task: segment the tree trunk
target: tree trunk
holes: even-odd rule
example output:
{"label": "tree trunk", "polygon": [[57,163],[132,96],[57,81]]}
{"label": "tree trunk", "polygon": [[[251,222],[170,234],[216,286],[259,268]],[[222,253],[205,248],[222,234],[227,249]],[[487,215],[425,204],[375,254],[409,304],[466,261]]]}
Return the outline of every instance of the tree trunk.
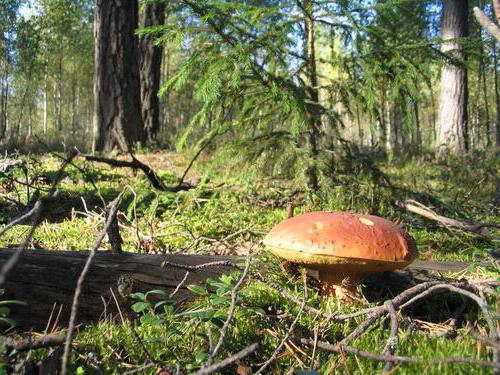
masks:
{"label": "tree trunk", "polygon": [[[161,108],[162,106],[161,117],[161,124],[160,128],[168,129],[169,133],[173,133],[170,121],[171,117],[170,104],[170,91],[168,91],[162,99]],[[171,56],[167,46],[164,50],[165,50],[164,57],[162,61],[163,68],[162,77],[163,82],[167,82],[170,80],[171,72]]]}
{"label": "tree trunk", "polygon": [[486,136],[486,146],[489,148],[491,145],[491,135],[490,122],[489,105],[487,89],[486,74],[487,67],[485,62],[481,61],[480,69],[481,75],[481,82],[483,91],[484,109],[486,130],[485,128]]}
{"label": "tree trunk", "polygon": [[305,24],[306,73],[306,90],[309,102],[307,105],[307,111],[306,115],[308,127],[308,143],[310,160],[306,172],[306,176],[308,180],[308,188],[315,192],[319,190],[317,158],[319,153],[319,142],[321,121],[317,106],[319,103],[319,98],[315,50],[315,28],[313,14],[312,15],[313,7],[312,0],[304,0],[303,5]]}
{"label": "tree trunk", "polygon": [[[448,152],[453,154],[457,154],[468,150],[467,102],[467,73],[465,68],[454,63],[446,62],[441,69],[441,82],[438,121],[438,130],[437,149],[438,155],[443,156]],[[454,59],[463,60],[464,56],[460,42],[455,39],[467,36],[467,26],[468,0],[444,0],[442,20],[442,35],[443,43],[441,48],[442,52],[450,54]]]}
{"label": "tree trunk", "polygon": [[[146,135],[146,139],[149,144],[153,142],[160,128],[159,115],[159,100],[157,96],[160,84],[161,70],[163,51],[163,47],[158,45],[154,45],[155,35],[148,35],[142,37],[139,42],[139,46],[141,54],[140,59],[141,104],[142,108],[142,118]],[[163,25],[165,18],[165,3],[146,3],[144,6],[143,16],[141,26],[146,27],[158,25]]]}
{"label": "tree trunk", "polygon": [[2,77],[1,76],[2,82],[1,80],[2,85],[0,89],[0,140],[2,140],[6,137],[7,123],[7,109],[8,89],[9,85],[8,78],[8,72],[7,61],[4,60],[3,62],[5,65]]}
{"label": "tree trunk", "polygon": [[492,41],[493,47],[492,46],[493,52],[493,63],[494,85],[494,90],[496,106],[496,112],[495,141],[496,147],[500,147],[500,92],[498,80],[498,59],[497,54],[496,45],[495,41]]}
{"label": "tree trunk", "polygon": [[54,103],[54,113],[56,125],[56,129],[60,132],[62,131],[62,56],[60,55],[58,59],[58,65],[56,77],[54,85],[54,96],[55,94]]}
{"label": "tree trunk", "polygon": [[419,108],[418,103],[417,101],[413,101],[412,104],[412,113],[414,125],[415,127],[414,132],[414,136],[412,139],[412,143],[413,143],[416,154],[419,155],[422,153],[422,136],[420,120]]}
{"label": "tree trunk", "polygon": [[125,1],[113,0],[96,0],[95,9],[95,55],[94,78],[94,125],[95,135],[93,147],[95,151],[109,151],[116,148],[122,151],[130,151],[136,144],[144,141],[144,132],[140,106],[140,90],[137,39],[134,33],[137,25],[138,9],[137,2],[132,0]]}
{"label": "tree trunk", "polygon": [[44,82],[43,103],[43,134],[46,135],[48,130],[48,75],[46,71],[44,78]]}

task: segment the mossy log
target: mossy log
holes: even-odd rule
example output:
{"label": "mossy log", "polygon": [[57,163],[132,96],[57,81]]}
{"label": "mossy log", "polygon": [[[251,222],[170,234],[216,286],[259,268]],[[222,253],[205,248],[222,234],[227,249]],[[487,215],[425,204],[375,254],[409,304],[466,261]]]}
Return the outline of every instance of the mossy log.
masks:
{"label": "mossy log", "polygon": [[[131,292],[144,292],[154,289],[163,289],[168,295],[173,292],[186,275],[186,270],[170,266],[161,267],[163,262],[187,265],[197,265],[213,261],[228,260],[235,262],[241,261],[240,257],[177,254],[158,255],[126,253],[114,254],[107,251],[97,251],[85,280],[79,302],[77,322],[82,323],[94,322],[101,319],[132,315],[130,306],[134,301],[125,296]],[[27,302],[26,306],[12,305],[9,317],[15,320],[20,329],[51,330],[55,327],[65,327],[68,321],[77,280],[82,270],[89,251],[74,252],[70,251],[25,250],[15,267],[8,276],[3,288],[5,292],[1,299],[12,299]],[[193,294],[187,289],[187,285],[198,284],[209,278],[216,278],[231,271],[231,266],[216,266],[190,272],[186,280],[175,294],[174,298],[179,301],[192,298]],[[422,270],[457,271],[466,268],[468,264],[459,262],[415,262],[410,268],[413,272]],[[15,250],[11,249],[0,249],[0,267],[6,262]],[[124,285],[130,287],[128,291],[123,291]]]}

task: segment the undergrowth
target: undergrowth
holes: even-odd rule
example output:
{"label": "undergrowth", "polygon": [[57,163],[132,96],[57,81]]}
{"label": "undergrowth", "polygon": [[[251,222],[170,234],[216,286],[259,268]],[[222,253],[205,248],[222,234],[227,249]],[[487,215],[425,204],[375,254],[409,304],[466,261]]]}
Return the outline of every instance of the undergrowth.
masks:
{"label": "undergrowth", "polygon": [[[435,223],[401,210],[395,202],[407,199],[419,200],[442,214],[465,220],[498,222],[498,166],[493,159],[449,160],[445,163],[409,161],[381,162],[375,157],[365,156],[362,161],[327,153],[321,166],[323,172],[321,193],[307,193],[298,164],[287,162],[287,155],[280,155],[280,144],[276,141],[268,156],[255,152],[253,168],[229,150],[198,161],[190,174],[203,177],[196,189],[175,194],[155,191],[141,174],[91,164],[78,160],[67,169],[58,196],[45,220],[36,231],[31,246],[44,249],[82,250],[90,248],[103,224],[103,206],[124,190],[124,195],[119,205],[124,250],[151,253],[167,253],[180,250],[193,253],[236,254],[256,243],[277,223],[286,218],[287,206],[294,205],[295,214],[315,210],[342,210],[379,215],[403,224],[416,240],[423,260],[459,260],[479,264],[456,277],[480,278],[498,276],[498,268],[480,263],[496,255],[498,241],[460,232],[451,232]],[[71,370],[80,373],[94,373],[96,367],[107,373],[119,374],[144,364],[147,353],[159,363],[178,365],[186,372],[196,369],[207,360],[210,334],[215,343],[230,306],[229,291],[240,276],[236,273],[189,288],[199,297],[190,304],[169,301],[166,296],[160,304],[151,302],[147,295],[131,295],[136,301],[134,308],[140,318],[132,324],[103,322],[85,328],[76,336]],[[298,313],[299,308],[259,281],[246,283],[239,294],[235,318],[218,359],[222,359],[255,342],[260,342],[261,348],[243,361],[255,369],[269,357]],[[351,355],[340,355],[318,351],[314,357],[293,338],[313,336],[315,331],[325,341],[336,342],[350,332],[360,320],[341,323],[326,323],[310,313],[302,312],[295,333],[278,358],[267,371],[278,374],[314,367],[321,373],[347,372],[353,374],[381,372],[384,365]],[[460,356],[488,359],[489,353],[469,336],[470,330],[483,327],[482,317],[472,310],[454,338],[439,337],[437,328],[415,327],[411,321],[404,323],[399,333],[398,354],[428,358]],[[43,191],[49,188],[61,160],[52,156],[36,157],[23,157],[25,169],[15,169],[0,176],[0,220],[6,222],[25,211]],[[149,153],[137,155],[139,159],[148,162],[168,184],[175,184],[189,155]],[[487,374],[490,370],[471,365],[397,365],[397,374]],[[302,281],[285,270],[276,259],[264,253],[257,256],[255,268],[264,263],[275,281],[300,298],[303,292]],[[355,347],[380,352],[389,332],[382,324],[353,343]],[[347,312],[359,307],[319,298],[315,289],[310,287],[308,303],[325,310]],[[17,245],[29,227],[28,223],[12,229],[0,238],[0,247]],[[446,320],[450,316],[440,312],[434,321]],[[32,186],[29,190],[19,182],[27,180]],[[45,352],[41,349],[33,355],[41,359]],[[154,367],[141,373],[156,373]],[[225,373],[235,373],[234,366]]]}

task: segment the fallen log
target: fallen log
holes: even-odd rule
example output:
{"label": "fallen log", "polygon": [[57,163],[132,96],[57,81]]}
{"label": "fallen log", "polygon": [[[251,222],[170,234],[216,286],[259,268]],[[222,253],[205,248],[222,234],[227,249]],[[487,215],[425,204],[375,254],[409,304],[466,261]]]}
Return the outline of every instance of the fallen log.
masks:
{"label": "fallen log", "polygon": [[[224,260],[235,263],[244,260],[240,257],[174,254],[160,255],[126,253],[113,254],[108,251],[100,251],[96,253],[84,283],[77,318],[77,323],[86,323],[112,317],[129,316],[133,313],[130,307],[135,301],[126,296],[132,292],[145,292],[155,289],[161,289],[179,301],[192,298],[194,294],[187,289],[188,285],[201,283],[208,278],[217,278],[222,274],[235,270],[228,265],[213,267],[204,267],[188,273],[184,269],[170,266],[169,263],[194,266],[211,262]],[[14,270],[9,275],[4,285],[5,293],[1,299],[12,299],[26,302],[28,306],[12,305],[10,317],[16,321],[18,328],[51,331],[56,327],[66,327],[69,318],[73,296],[78,278],[88,255],[88,251],[49,251],[36,249],[23,252]],[[469,263],[459,262],[420,262],[416,261],[408,269],[418,272],[423,271],[458,272],[468,267]],[[0,249],[0,268],[16,250],[12,249]]]}
{"label": "fallen log", "polygon": [[[150,255],[127,253],[113,254],[107,251],[100,251],[96,254],[84,283],[77,318],[77,323],[86,323],[117,315],[127,315],[131,312],[130,305],[136,302],[124,296],[131,292],[145,292],[155,289],[161,289],[171,294],[186,276],[186,271],[168,266],[162,268],[162,262],[166,260],[180,264],[195,265],[217,260],[236,260],[229,257],[195,255]],[[56,326],[65,327],[68,321],[77,280],[82,270],[89,252],[26,250],[22,254],[15,268],[9,275],[3,287],[5,292],[1,299],[12,299],[26,302],[27,306],[12,305],[9,317],[15,320],[20,329],[49,330]],[[190,272],[183,284],[174,295],[177,300],[187,299],[193,296],[186,286],[192,284],[198,284],[210,277],[215,278],[232,270],[229,266],[203,269],[196,272]],[[0,249],[0,266],[4,264],[16,250],[10,249]]]}

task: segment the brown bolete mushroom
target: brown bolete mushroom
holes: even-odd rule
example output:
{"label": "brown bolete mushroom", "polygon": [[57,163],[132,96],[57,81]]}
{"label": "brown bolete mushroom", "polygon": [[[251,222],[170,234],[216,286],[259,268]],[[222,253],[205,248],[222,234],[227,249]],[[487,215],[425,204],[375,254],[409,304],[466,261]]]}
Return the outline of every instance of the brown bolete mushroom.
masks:
{"label": "brown bolete mushroom", "polygon": [[369,274],[403,268],[410,264],[417,256],[416,244],[406,231],[386,219],[371,215],[354,214],[346,212],[325,211],[307,213],[285,220],[272,229],[263,242],[275,255],[289,262],[302,265],[309,269],[317,271],[323,294],[343,297],[355,294],[357,284]]}

